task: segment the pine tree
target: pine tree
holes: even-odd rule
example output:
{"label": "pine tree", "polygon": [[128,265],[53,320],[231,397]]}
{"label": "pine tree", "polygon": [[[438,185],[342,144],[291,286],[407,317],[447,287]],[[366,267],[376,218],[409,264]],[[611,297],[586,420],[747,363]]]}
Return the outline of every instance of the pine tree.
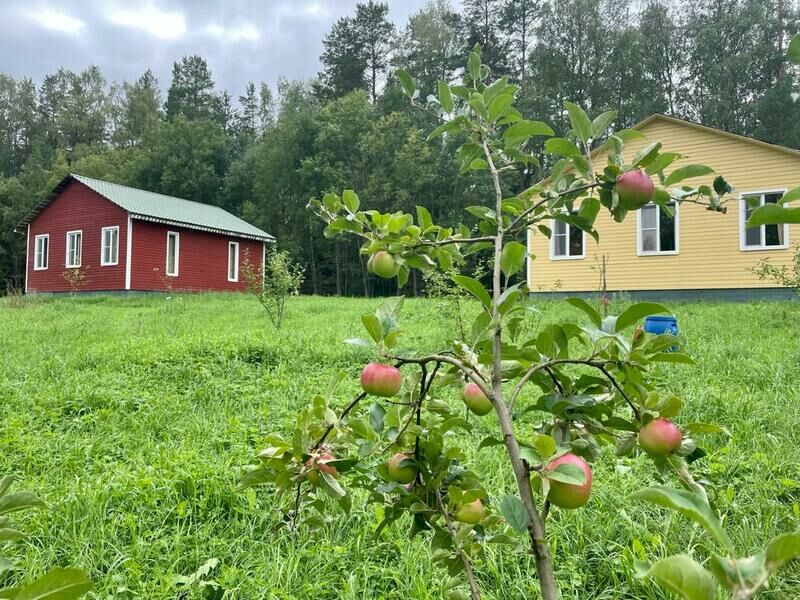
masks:
{"label": "pine tree", "polygon": [[165,108],[167,118],[173,119],[179,114],[190,120],[205,119],[215,119],[219,117],[219,100],[214,91],[214,83],[207,62],[199,55],[186,56],[175,62],[172,71],[172,82],[169,88]]}

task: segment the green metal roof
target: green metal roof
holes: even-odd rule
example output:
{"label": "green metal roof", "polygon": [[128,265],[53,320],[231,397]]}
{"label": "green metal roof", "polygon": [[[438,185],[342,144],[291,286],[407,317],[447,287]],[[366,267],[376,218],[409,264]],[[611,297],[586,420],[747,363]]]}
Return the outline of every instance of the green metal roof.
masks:
{"label": "green metal roof", "polygon": [[78,181],[129,213],[134,218],[147,220],[241,237],[274,242],[274,237],[219,207],[151,192],[82,176],[71,173],[53,191],[20,225],[26,225],[61,191],[74,180]]}

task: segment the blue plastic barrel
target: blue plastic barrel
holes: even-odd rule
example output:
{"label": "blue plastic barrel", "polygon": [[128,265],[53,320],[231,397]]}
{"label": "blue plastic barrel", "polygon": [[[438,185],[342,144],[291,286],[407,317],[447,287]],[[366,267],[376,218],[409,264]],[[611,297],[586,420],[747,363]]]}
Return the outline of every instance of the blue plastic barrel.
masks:
{"label": "blue plastic barrel", "polygon": [[645,320],[644,330],[649,333],[656,334],[656,335],[665,333],[677,336],[678,334],[678,326],[676,316],[648,316]]}

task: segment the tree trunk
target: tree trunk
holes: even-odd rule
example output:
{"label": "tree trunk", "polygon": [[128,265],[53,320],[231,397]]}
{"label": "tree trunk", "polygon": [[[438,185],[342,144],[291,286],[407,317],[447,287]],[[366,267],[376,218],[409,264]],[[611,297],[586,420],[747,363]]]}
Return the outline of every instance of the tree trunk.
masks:
{"label": "tree trunk", "polygon": [[316,259],[314,247],[314,237],[310,222],[309,223],[309,233],[311,234],[309,240],[309,252],[311,272],[312,288],[312,292],[315,296],[319,293],[318,287],[317,272]]}
{"label": "tree trunk", "polygon": [[340,252],[339,243],[335,241],[334,243],[335,265],[336,292],[337,297],[342,295],[341,267]]}
{"label": "tree trunk", "polygon": [[368,298],[370,297],[369,288],[368,277],[368,273],[363,260],[358,244],[356,244],[357,258],[361,273],[364,293],[364,297]]}

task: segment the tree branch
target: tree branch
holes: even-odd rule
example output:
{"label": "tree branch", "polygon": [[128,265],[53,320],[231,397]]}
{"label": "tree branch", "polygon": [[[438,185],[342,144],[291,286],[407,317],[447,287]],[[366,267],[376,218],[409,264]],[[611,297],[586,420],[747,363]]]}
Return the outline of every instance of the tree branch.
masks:
{"label": "tree branch", "polygon": [[[471,596],[472,600],[480,600],[481,596],[480,591],[475,580],[472,568],[471,561],[461,547],[459,545],[456,550],[464,566],[471,592]],[[445,506],[439,489],[437,487],[436,492],[437,503],[441,513],[444,517],[447,529],[450,534],[454,545],[457,545],[456,537],[457,533],[449,514]]]}

